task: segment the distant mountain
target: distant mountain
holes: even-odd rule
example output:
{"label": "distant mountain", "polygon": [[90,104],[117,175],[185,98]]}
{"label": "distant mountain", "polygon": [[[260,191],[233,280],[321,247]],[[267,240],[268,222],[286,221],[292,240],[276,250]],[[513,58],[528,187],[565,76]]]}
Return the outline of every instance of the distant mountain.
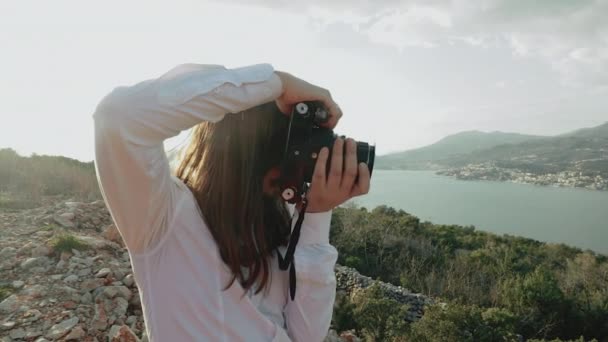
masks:
{"label": "distant mountain", "polygon": [[507,144],[515,144],[527,141],[532,141],[545,138],[541,136],[519,134],[515,133],[470,131],[467,131],[448,136],[431,145],[416,149],[393,153],[377,157],[376,166],[379,169],[429,169],[440,168],[443,160],[453,157],[467,155],[472,153]]}
{"label": "distant mountain", "polygon": [[452,167],[462,167],[469,164],[476,164],[492,162],[502,168],[514,168],[533,173],[554,173],[564,171],[597,171],[603,173],[608,173],[608,122],[599,126],[581,129],[568,133],[556,136],[530,140],[515,144],[501,145],[467,154],[454,156],[442,160],[442,165]]}
{"label": "distant mountain", "polygon": [[454,155],[439,161],[438,174],[469,180],[512,181],[512,182],[554,186],[581,187],[594,190],[608,190],[608,122],[596,127],[580,129],[572,132],[555,136],[529,140],[516,144],[504,144],[466,154]]}
{"label": "distant mountain", "polygon": [[592,138],[608,138],[608,122],[601,125],[589,128],[584,128],[576,130],[575,131],[556,136],[558,137],[569,137]]}

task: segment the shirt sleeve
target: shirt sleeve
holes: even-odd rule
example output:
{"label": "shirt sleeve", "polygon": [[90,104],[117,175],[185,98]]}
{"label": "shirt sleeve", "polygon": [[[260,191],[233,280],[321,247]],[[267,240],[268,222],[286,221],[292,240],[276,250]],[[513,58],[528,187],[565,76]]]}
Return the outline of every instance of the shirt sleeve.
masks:
{"label": "shirt sleeve", "polygon": [[[297,288],[294,300],[288,298],[284,312],[287,331],[292,340],[297,342],[304,341],[323,341],[328,332],[331,322],[336,292],[336,280],[334,270],[338,255],[337,249],[329,243],[329,234],[332,211],[320,213],[306,213],[301,228],[301,235],[294,254],[294,258],[296,270]],[[292,221],[295,223],[297,217]]]}
{"label": "shirt sleeve", "polygon": [[166,229],[168,218],[180,191],[184,191],[184,185],[171,174],[168,160],[164,151],[163,141],[204,121],[218,122],[226,113],[235,113],[276,99],[282,92],[282,82],[268,63],[233,69],[228,69],[218,65],[182,64],[156,79],[146,80],[131,86],[117,87],[100,101],[93,115],[95,138],[95,165],[101,192],[116,225],[129,249],[134,252],[142,252],[157,243]]}

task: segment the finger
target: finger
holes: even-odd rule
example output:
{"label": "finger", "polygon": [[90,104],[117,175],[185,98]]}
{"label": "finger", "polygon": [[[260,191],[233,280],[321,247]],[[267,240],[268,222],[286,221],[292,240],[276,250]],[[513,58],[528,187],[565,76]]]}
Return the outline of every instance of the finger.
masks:
{"label": "finger", "polygon": [[313,173],[312,182],[311,186],[318,187],[326,187],[326,169],[327,161],[329,153],[329,149],[327,147],[323,147],[320,151],[318,155],[317,159]]}
{"label": "finger", "polygon": [[328,188],[338,190],[341,182],[342,177],[343,163],[343,150],[344,140],[340,138],[336,138],[332,151],[332,156],[328,179],[327,184]]}
{"label": "finger", "polygon": [[357,182],[353,188],[353,190],[351,193],[351,197],[359,196],[368,193],[370,188],[370,178],[371,178],[368,166],[364,163],[359,163],[358,174],[359,177]]}
{"label": "finger", "polygon": [[321,92],[320,99],[323,104],[329,113],[329,120],[322,126],[328,127],[332,129],[336,126],[343,114],[341,109],[337,103],[332,99],[331,93],[327,90],[321,88]]}
{"label": "finger", "polygon": [[352,139],[346,139],[346,149],[344,165],[344,170],[340,187],[341,189],[347,193],[351,193],[358,171],[356,149],[356,142]]}
{"label": "finger", "polygon": [[332,129],[335,128],[339,121],[343,115],[343,113],[340,107],[333,100],[329,99],[329,103],[326,106],[329,112],[330,118],[329,116],[329,121],[327,122],[326,127],[328,127]]}
{"label": "finger", "polygon": [[285,102],[278,99],[276,100],[275,101],[275,105],[276,104],[279,111],[288,116],[290,115],[292,111],[293,105],[289,105],[285,103]]}

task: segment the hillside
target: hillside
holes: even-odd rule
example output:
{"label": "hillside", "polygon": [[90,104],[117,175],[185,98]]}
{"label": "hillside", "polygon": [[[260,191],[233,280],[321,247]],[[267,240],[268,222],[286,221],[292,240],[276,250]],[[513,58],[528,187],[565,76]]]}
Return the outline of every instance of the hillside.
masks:
{"label": "hillside", "polygon": [[477,163],[489,161],[518,162],[541,165],[548,167],[554,166],[555,169],[565,168],[570,164],[579,162],[608,159],[608,123],[596,127],[583,129],[553,137],[546,137],[539,139],[530,140],[514,144],[496,146],[471,153],[447,158],[442,161],[443,165],[454,166],[461,166],[472,163]]}
{"label": "hillside", "polygon": [[[546,244],[533,240],[479,232],[470,227],[435,225],[393,208],[379,207],[371,211],[358,208],[339,208],[332,219],[331,242],[339,251],[339,263],[346,266],[336,266],[337,294],[331,329],[326,342],[351,341],[383,341],[515,341],[542,337],[553,342],[585,336],[578,342],[608,338],[608,329],[606,325],[608,294],[604,284],[608,281],[608,258],[563,245]],[[147,341],[138,290],[133,276],[129,256],[102,201],[88,203],[59,201],[41,207],[0,213],[0,336],[2,341]]]}
{"label": "hillside", "polygon": [[447,158],[460,155],[464,155],[505,144],[514,144],[526,141],[540,139],[540,136],[526,135],[514,133],[494,132],[467,131],[448,136],[431,145],[416,149],[394,153],[378,157],[376,163],[376,167],[380,169],[432,169],[441,165],[441,161]]}
{"label": "hillside", "polygon": [[413,150],[379,157],[378,169],[425,169],[435,170],[440,174],[467,180],[490,180],[573,187],[583,187],[595,190],[608,190],[608,122],[595,127],[579,129],[572,132],[550,137],[534,136],[495,132],[491,133],[473,132],[465,132],[447,137],[432,145]]}
{"label": "hillside", "polygon": [[[135,282],[128,253],[118,232],[111,222],[111,218],[102,200],[89,203],[60,201],[42,207],[0,213],[0,316],[0,341],[85,341],[136,342],[148,340],[145,332],[138,287]],[[412,323],[421,319],[426,306],[434,303],[430,298],[387,283],[377,282],[360,274],[354,269],[336,265],[337,292],[340,299],[354,297],[365,298],[372,289],[394,307],[405,305],[402,318],[404,322]],[[333,329],[328,336],[326,342],[353,341],[342,337]],[[353,337],[352,333],[344,333],[340,335]]]}
{"label": "hillside", "polygon": [[[418,218],[403,211],[381,206],[369,211],[363,208],[337,208],[333,214],[330,241],[339,250],[336,275],[338,289],[331,331],[326,341],[359,341],[355,335],[370,341],[517,341],[535,338],[556,341],[554,338],[608,341],[608,288],[608,257],[560,244],[548,244],[529,239],[491,234],[468,227],[421,222]],[[27,187],[20,193],[18,188],[10,188],[14,193],[3,191],[0,203],[0,341],[61,341],[65,340],[94,341],[145,341],[137,285],[133,282],[128,255],[102,201],[87,202],[86,197],[97,195],[86,191],[96,176],[90,163],[79,164],[62,157],[21,157],[8,152],[5,160],[14,160],[15,170],[0,162],[0,170]],[[10,196],[29,199],[31,189],[41,197],[23,206]],[[40,195],[38,191],[53,187],[52,195]],[[28,170],[32,165],[47,165],[48,169]],[[84,181],[72,183],[73,175]]]}
{"label": "hillside", "polygon": [[441,162],[444,169],[441,174],[453,176],[464,179],[505,180],[543,185],[553,185],[583,187],[598,190],[608,190],[608,123],[596,127],[581,129],[570,133],[508,145],[497,146],[470,154],[448,157]]}
{"label": "hillside", "polygon": [[33,155],[29,157],[20,156],[11,148],[0,148],[0,209],[20,209],[34,207],[41,205],[43,201],[51,196],[67,196],[90,201],[101,198],[94,168],[93,162],[84,163],[77,160],[61,156]]}

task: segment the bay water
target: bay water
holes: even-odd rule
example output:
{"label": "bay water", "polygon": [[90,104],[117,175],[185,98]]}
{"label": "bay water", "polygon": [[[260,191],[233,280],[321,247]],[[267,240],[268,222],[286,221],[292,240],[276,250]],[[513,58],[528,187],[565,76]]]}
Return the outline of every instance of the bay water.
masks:
{"label": "bay water", "polygon": [[423,221],[430,221],[437,224],[473,225],[477,229],[495,233],[527,237],[546,242],[563,243],[608,255],[608,192],[573,188],[550,187],[504,182],[480,181],[465,181],[445,176],[440,176],[428,171],[374,170],[369,194],[352,200],[355,204],[371,209],[382,204],[403,210],[418,217]]}

